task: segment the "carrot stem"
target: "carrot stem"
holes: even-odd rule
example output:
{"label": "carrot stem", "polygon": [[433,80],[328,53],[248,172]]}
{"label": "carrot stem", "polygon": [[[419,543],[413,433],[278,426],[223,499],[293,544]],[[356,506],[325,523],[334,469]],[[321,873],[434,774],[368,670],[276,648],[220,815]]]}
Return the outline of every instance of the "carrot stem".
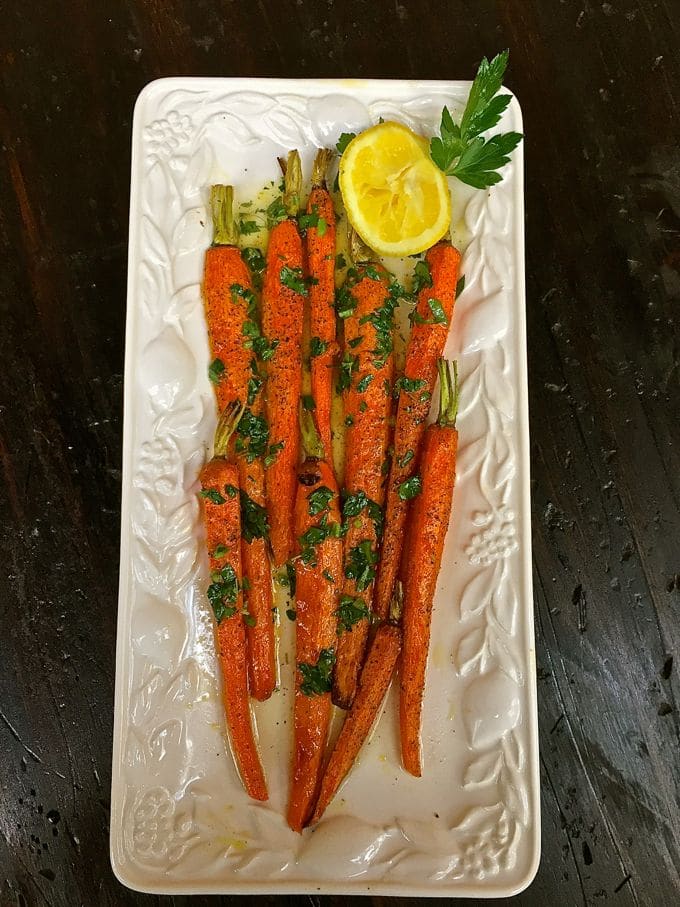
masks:
{"label": "carrot stem", "polygon": [[334,156],[334,152],[330,149],[326,148],[320,148],[317,153],[313,164],[311,181],[314,188],[327,188],[326,176],[327,171]]}
{"label": "carrot stem", "polygon": [[241,404],[237,401],[234,401],[225,407],[219,418],[215,431],[214,440],[214,457],[223,458],[227,456],[230,439],[240,420],[245,408],[245,404]]}
{"label": "carrot stem", "polygon": [[210,205],[214,232],[213,241],[213,246],[226,245],[236,245],[238,241],[238,232],[233,212],[233,186],[219,185],[212,185],[210,196]]}
{"label": "carrot stem", "polygon": [[436,362],[440,380],[440,399],[438,419],[438,425],[455,427],[459,403],[458,371],[457,360],[448,363],[443,357]]}
{"label": "carrot stem", "polygon": [[303,450],[307,458],[320,459],[324,458],[324,451],[320,436],[315,426],[313,415],[301,405],[300,408],[300,426]]}
{"label": "carrot stem", "polygon": [[300,206],[300,199],[302,183],[302,174],[300,157],[297,150],[293,150],[289,152],[285,168],[283,202],[284,206],[289,217],[296,217]]}

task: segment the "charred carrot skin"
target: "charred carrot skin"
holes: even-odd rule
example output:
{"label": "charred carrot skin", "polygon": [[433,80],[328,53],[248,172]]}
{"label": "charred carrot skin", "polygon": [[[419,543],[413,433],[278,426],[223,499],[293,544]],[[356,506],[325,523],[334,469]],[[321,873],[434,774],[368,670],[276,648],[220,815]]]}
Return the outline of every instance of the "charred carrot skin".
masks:
{"label": "charred carrot skin", "polygon": [[[342,544],[338,532],[332,529],[326,534],[327,527],[340,528],[339,493],[332,466],[324,460],[308,457],[299,469],[295,513],[295,527],[300,554],[295,561],[296,587],[296,661],[297,665],[294,710],[294,746],[290,794],[287,818],[291,828],[299,833],[309,819],[318,789],[323,754],[328,732],[331,710],[330,684],[310,688],[299,665],[317,667],[322,659],[327,659],[330,666],[336,638],[336,612],[342,567]],[[321,528],[325,538],[313,547],[309,543],[309,531]]]}
{"label": "charred carrot skin", "polygon": [[384,466],[390,439],[390,420],[392,409],[392,383],[394,370],[391,327],[394,304],[386,270],[372,264],[359,264],[354,274],[350,273],[349,297],[341,295],[340,306],[347,305],[352,310],[344,322],[344,351],[339,380],[346,385],[343,391],[346,430],[344,491],[346,502],[363,493],[370,504],[352,515],[349,520],[344,549],[345,578],[342,593],[365,607],[365,617],[353,623],[350,628],[340,626],[333,687],[333,703],[347,710],[353,702],[368,635],[379,535],[379,514],[384,500]]}
{"label": "charred carrot skin", "polygon": [[240,504],[238,490],[238,468],[234,463],[217,456],[206,464],[200,475],[203,503],[203,513],[212,582],[207,592],[217,621],[216,634],[217,647],[223,676],[223,698],[227,723],[237,766],[246,790],[251,797],[258,800],[266,800],[268,796],[266,783],[254,735],[248,695],[248,676],[245,627],[243,617],[242,578],[240,543]]}
{"label": "charred carrot skin", "polygon": [[270,463],[266,468],[266,492],[272,550],[275,564],[280,567],[290,556],[294,545],[293,519],[297,467],[299,456],[298,405],[301,387],[303,314],[304,298],[307,292],[303,282],[303,246],[297,223],[292,216],[274,226],[270,233],[262,295],[262,319],[264,335],[270,343],[276,345],[273,356],[267,364],[267,377],[265,409],[269,430]]}
{"label": "charred carrot skin", "polygon": [[306,208],[308,217],[317,219],[306,230],[307,267],[309,276],[310,318],[311,390],[315,405],[316,420],[326,457],[331,457],[331,421],[333,366],[337,356],[334,271],[335,265],[336,235],[335,212],[331,196],[326,186],[324,174],[332,154],[326,149],[321,149],[316,158],[312,179],[312,187]]}
{"label": "charred carrot skin", "polygon": [[[252,333],[248,328],[253,325],[255,299],[250,273],[237,246],[238,234],[233,215],[233,188],[228,186],[214,186],[211,192],[211,206],[214,230],[214,245],[206,252],[203,291],[212,359],[210,370],[220,413],[233,402],[250,403],[252,415],[261,416],[263,409],[262,393],[249,393],[251,377],[257,376],[258,367],[249,339]],[[274,624],[272,618],[273,596],[271,574],[266,539],[254,538],[249,542],[242,538],[242,564],[248,587],[244,595],[250,617],[246,632],[248,643],[249,682],[251,694],[258,700],[268,699],[276,685]],[[260,458],[249,462],[244,455],[237,457],[240,486],[256,504],[264,506],[264,469]]]}
{"label": "charred carrot skin", "polygon": [[457,399],[457,391],[440,366],[442,405],[439,421],[427,428],[423,442],[420,462],[421,492],[412,502],[408,522],[405,558],[401,571],[404,583],[403,643],[400,690],[400,730],[402,761],[407,772],[419,777],[422,773],[420,736],[425,675],[429,645],[433,599],[450,517],[455,480],[458,435],[455,425],[455,408],[450,402]]}
{"label": "charred carrot skin", "polygon": [[322,778],[319,794],[310,824],[314,824],[319,821],[353,764],[370,731],[387,693],[401,648],[401,631],[398,625],[384,623],[378,629],[371,643],[367,657],[360,676],[357,693],[326,767]]}
{"label": "charred carrot skin", "polygon": [[[424,286],[419,293],[412,330],[407,348],[404,377],[400,387],[394,439],[394,452],[391,463],[388,483],[384,533],[375,594],[374,608],[377,615],[384,619],[387,613],[399,570],[409,500],[400,495],[400,487],[416,474],[420,446],[425,432],[425,425],[436,380],[437,362],[443,351],[453,313],[460,261],[460,254],[450,243],[442,242],[427,251],[425,258],[429,271],[431,286]],[[431,299],[439,301],[446,323],[433,323],[435,316],[429,304]]]}

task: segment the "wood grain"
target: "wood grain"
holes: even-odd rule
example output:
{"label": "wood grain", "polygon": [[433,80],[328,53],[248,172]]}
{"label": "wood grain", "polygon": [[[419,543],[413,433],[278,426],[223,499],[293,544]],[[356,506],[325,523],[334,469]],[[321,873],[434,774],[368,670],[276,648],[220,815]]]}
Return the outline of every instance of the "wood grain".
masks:
{"label": "wood grain", "polygon": [[[0,583],[0,758],[0,905],[64,907],[216,903],[213,899],[157,898],[126,892],[110,874],[107,843],[119,523],[122,378],[131,111],[137,93],[150,79],[171,74],[455,78],[470,76],[481,56],[511,47],[509,83],[522,102],[527,136],[527,269],[535,587],[542,757],[543,859],[535,884],[513,902],[519,905],[670,904],[680,895],[679,747],[680,513],[680,4],[671,0],[623,0],[612,3],[409,0],[386,2],[175,0],[46,0],[30,12],[15,0],[0,3],[0,548],[4,554]],[[320,904],[322,898],[260,897],[257,904]],[[327,898],[328,904],[366,903],[358,898]]]}

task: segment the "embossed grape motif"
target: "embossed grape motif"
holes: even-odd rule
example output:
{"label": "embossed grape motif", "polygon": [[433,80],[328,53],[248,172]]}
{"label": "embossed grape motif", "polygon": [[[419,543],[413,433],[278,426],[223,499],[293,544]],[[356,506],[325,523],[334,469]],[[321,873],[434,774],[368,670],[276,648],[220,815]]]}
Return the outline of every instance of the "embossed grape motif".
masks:
{"label": "embossed grape motif", "polygon": [[313,879],[414,881],[435,891],[444,882],[466,883],[512,873],[530,819],[522,664],[518,639],[517,528],[515,493],[516,455],[510,424],[514,416],[513,376],[504,347],[512,312],[504,281],[513,268],[510,238],[511,180],[473,196],[464,213],[471,240],[464,257],[465,295],[457,305],[456,323],[462,375],[460,478],[477,493],[477,510],[455,513],[471,530],[462,543],[461,560],[468,570],[460,599],[460,631],[452,660],[461,680],[468,758],[460,773],[467,806],[452,823],[397,819],[378,825],[348,814],[330,813],[312,834],[299,837],[288,830],[276,809],[250,803],[241,795],[230,758],[218,763],[221,783],[202,766],[202,756],[192,750],[192,721],[216,725],[210,744],[226,752],[210,618],[204,600],[204,568],[198,555],[198,513],[194,485],[214,423],[212,395],[201,365],[208,349],[199,309],[202,256],[206,245],[205,186],[230,177],[233,153],[262,151],[272,158],[288,148],[334,143],[344,130],[359,131],[382,117],[399,119],[430,135],[445,97],[453,110],[463,100],[436,92],[401,103],[378,99],[367,105],[339,93],[328,99],[245,91],[228,94],[198,86],[195,91],[166,89],[147,103],[155,118],[143,130],[138,292],[134,338],[137,406],[145,412],[135,431],[131,502],[132,617],[128,652],[122,819],[126,860],[155,879],[159,869],[175,880],[224,880],[229,873],[258,882]]}

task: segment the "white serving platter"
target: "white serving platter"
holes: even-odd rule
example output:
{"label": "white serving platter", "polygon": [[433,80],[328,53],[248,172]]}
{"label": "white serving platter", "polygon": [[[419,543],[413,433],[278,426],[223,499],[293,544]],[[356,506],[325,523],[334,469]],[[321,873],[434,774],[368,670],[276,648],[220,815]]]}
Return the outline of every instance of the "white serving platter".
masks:
{"label": "white serving platter", "polygon": [[[116,875],[128,887],[154,893],[311,893],[483,897],[508,896],[528,886],[537,869],[540,849],[538,758],[531,561],[523,226],[523,160],[521,144],[496,188],[476,192],[453,182],[452,239],[464,249],[465,288],[457,303],[446,355],[458,357],[462,381],[458,481],[436,598],[424,715],[424,777],[416,780],[400,769],[394,687],[370,742],[318,828],[299,837],[284,822],[291,743],[293,625],[283,616],[280,628],[281,688],[268,702],[254,707],[271,800],[257,805],[243,793],[229,750],[221,705],[201,536],[195,479],[210,447],[215,421],[213,393],[207,375],[209,359],[200,288],[204,252],[212,238],[206,203],[210,183],[233,182],[241,202],[253,197],[266,180],[278,180],[276,157],[297,146],[307,175],[315,149],[383,119],[396,119],[429,136],[437,129],[443,104],[460,115],[470,82],[172,78],[153,82],[140,93],[134,116],[131,193],[120,584],[111,813],[111,860]],[[520,107],[513,97],[499,128],[522,131]]]}

